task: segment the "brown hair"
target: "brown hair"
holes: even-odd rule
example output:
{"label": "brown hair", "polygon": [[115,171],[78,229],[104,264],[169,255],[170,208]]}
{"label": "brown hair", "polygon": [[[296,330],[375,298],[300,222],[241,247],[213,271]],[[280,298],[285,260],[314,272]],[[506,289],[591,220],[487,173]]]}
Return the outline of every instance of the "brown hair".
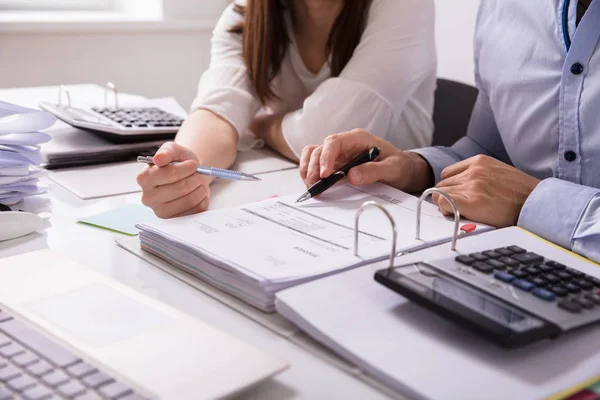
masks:
{"label": "brown hair", "polygon": [[[231,32],[243,35],[243,55],[249,76],[260,100],[264,105],[269,99],[277,98],[271,87],[271,82],[278,74],[290,40],[289,34],[294,34],[287,31],[285,19],[286,1],[278,0],[247,0],[247,6],[235,5],[235,10],[244,15],[244,22],[230,29]],[[343,8],[332,27],[327,43],[327,51],[331,56],[331,73],[334,77],[339,75],[351,58],[365,28],[368,10],[372,0],[345,0]]]}

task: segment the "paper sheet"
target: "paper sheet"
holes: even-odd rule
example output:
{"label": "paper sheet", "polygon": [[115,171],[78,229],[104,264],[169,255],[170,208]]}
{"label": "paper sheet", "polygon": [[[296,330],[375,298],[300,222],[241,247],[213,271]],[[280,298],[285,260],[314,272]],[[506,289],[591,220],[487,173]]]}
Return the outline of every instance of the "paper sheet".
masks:
{"label": "paper sheet", "polygon": [[117,232],[130,236],[134,236],[138,234],[138,230],[134,225],[141,223],[154,221],[158,220],[153,211],[149,208],[142,205],[134,204],[114,209],[89,217],[78,219],[78,222],[88,225]]}

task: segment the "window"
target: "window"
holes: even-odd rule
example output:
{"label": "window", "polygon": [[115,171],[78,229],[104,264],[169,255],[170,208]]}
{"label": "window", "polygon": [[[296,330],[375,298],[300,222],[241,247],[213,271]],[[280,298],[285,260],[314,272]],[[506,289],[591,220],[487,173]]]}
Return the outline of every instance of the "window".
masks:
{"label": "window", "polygon": [[106,11],[115,10],[117,5],[115,0],[0,0],[0,10],[23,11],[79,11],[83,10],[96,11]]}

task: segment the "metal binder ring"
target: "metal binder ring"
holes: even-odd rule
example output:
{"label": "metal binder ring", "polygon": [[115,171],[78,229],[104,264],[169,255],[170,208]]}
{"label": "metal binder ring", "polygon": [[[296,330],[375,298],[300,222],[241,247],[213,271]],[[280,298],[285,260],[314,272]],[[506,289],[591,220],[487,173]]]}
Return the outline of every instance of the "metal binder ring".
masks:
{"label": "metal binder ring", "polygon": [[392,228],[393,234],[392,243],[392,247],[390,255],[390,260],[389,268],[393,268],[394,261],[396,254],[397,233],[396,224],[391,214],[385,207],[374,201],[369,201],[362,204],[355,214],[354,243],[354,255],[358,256],[359,225],[360,217],[366,208],[373,206],[381,210],[388,218],[390,222]]}
{"label": "metal binder ring", "polygon": [[111,82],[107,82],[105,91],[104,102],[106,108],[108,105],[108,91],[112,91],[114,95],[114,107],[118,109],[118,93],[115,85]]}
{"label": "metal binder ring", "polygon": [[423,201],[430,195],[434,193],[439,194],[446,198],[450,204],[453,210],[454,216],[454,230],[452,240],[452,245],[451,250],[456,252],[456,244],[459,233],[459,227],[460,213],[453,199],[448,194],[441,190],[436,188],[430,188],[424,192],[418,200],[416,214],[417,212],[416,229],[416,239],[419,240],[420,238],[421,216],[421,206]]}
{"label": "metal binder ring", "polygon": [[64,85],[61,85],[59,88],[58,101],[58,106],[61,107],[62,105],[62,99],[63,91],[66,96],[67,100],[67,108],[71,108],[71,99],[69,91],[68,91]]}

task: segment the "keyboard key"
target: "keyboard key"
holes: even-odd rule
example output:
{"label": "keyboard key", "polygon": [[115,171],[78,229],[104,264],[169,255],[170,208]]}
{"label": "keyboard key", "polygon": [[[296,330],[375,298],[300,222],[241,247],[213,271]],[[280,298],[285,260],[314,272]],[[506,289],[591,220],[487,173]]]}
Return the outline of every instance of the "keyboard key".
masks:
{"label": "keyboard key", "polygon": [[560,282],[561,279],[555,275],[551,274],[546,274],[548,275],[542,275],[541,277],[548,281],[548,282],[552,284]]}
{"label": "keyboard key", "polygon": [[15,397],[13,397],[13,392],[8,389],[9,388],[4,388],[0,387],[0,400],[11,400]]}
{"label": "keyboard key", "polygon": [[588,309],[592,309],[594,306],[594,302],[584,298],[574,298],[573,301],[582,307]]}
{"label": "keyboard key", "polygon": [[77,378],[80,378],[93,372],[95,372],[98,370],[96,368],[84,362],[80,362],[80,363],[74,365],[68,368],[67,367],[67,372],[73,376]]}
{"label": "keyboard key", "polygon": [[585,290],[589,290],[593,288],[593,284],[583,279],[579,279],[572,282],[573,283],[580,287],[581,289]]}
{"label": "keyboard key", "polygon": [[582,289],[578,286],[572,283],[568,283],[564,285],[567,290],[572,293],[579,293],[581,290]]}
{"label": "keyboard key", "polygon": [[566,269],[566,266],[560,263],[551,260],[547,260],[545,264],[557,270],[562,270]]}
{"label": "keyboard key", "polygon": [[537,266],[541,271],[546,273],[554,270],[554,268],[546,264],[542,264],[542,265]]}
{"label": "keyboard key", "polygon": [[586,298],[591,301],[595,302],[596,304],[600,305],[600,295],[593,293],[587,293],[583,296]]}
{"label": "keyboard key", "polygon": [[465,265],[470,265],[477,261],[476,259],[467,255],[460,255],[462,256],[458,256],[454,259],[458,262]]}
{"label": "keyboard key", "polygon": [[515,267],[519,266],[520,263],[516,261],[511,258],[507,257],[503,257],[499,258],[499,261],[504,263],[505,264],[510,267]]}
{"label": "keyboard key", "polygon": [[548,285],[548,281],[547,281],[544,279],[539,277],[535,277],[535,278],[529,280],[533,283],[538,287],[544,287]]}
{"label": "keyboard key", "polygon": [[512,282],[513,286],[514,286],[524,291],[529,291],[536,287],[535,286],[534,284],[526,280],[522,279],[518,279]]}
{"label": "keyboard key", "polygon": [[494,268],[499,270],[503,270],[507,268],[505,264],[495,259],[491,259],[486,262],[486,263]]}
{"label": "keyboard key", "polygon": [[55,386],[61,385],[69,381],[70,379],[63,371],[59,370],[55,370],[55,371],[45,375],[41,378],[43,382],[52,387],[57,387]]}
{"label": "keyboard key", "polygon": [[561,286],[552,286],[549,290],[556,294],[559,297],[564,297],[568,295],[568,290]]}
{"label": "keyboard key", "polygon": [[0,330],[12,337],[18,338],[18,340],[30,349],[58,367],[66,367],[80,360],[69,351],[50,339],[38,333],[19,321],[13,319],[0,324]]}
{"label": "keyboard key", "polygon": [[100,388],[99,391],[102,395],[107,397],[110,399],[116,399],[125,395],[132,392],[130,388],[118,382],[114,382]]}
{"label": "keyboard key", "polygon": [[513,252],[506,248],[500,248],[493,250],[503,256],[508,256],[506,257],[513,255],[511,254],[515,254]]}
{"label": "keyboard key", "polygon": [[17,355],[21,354],[25,352],[25,350],[22,346],[14,342],[10,344],[0,348],[0,355],[7,358],[11,358]]}
{"label": "keyboard key", "polygon": [[530,264],[541,263],[545,259],[541,256],[537,254],[530,252],[526,252],[528,253],[518,253],[512,256],[513,259],[516,260],[521,263],[529,265]]}
{"label": "keyboard key", "polygon": [[498,258],[502,256],[501,254],[496,252],[492,250],[490,250],[482,252],[482,254],[489,258],[493,258],[494,259]]}
{"label": "keyboard key", "polygon": [[27,372],[37,377],[39,377],[53,371],[53,367],[47,362],[43,360],[40,360],[40,361],[27,367],[26,368]]}
{"label": "keyboard key", "polygon": [[74,397],[79,394],[83,394],[86,390],[86,389],[82,384],[77,381],[69,381],[68,383],[61,385],[57,387],[57,391],[62,395],[68,397]]}
{"label": "keyboard key", "polygon": [[536,267],[534,266],[528,266],[530,267],[525,267],[523,270],[529,274],[532,275],[537,275],[541,273],[542,271]]}
{"label": "keyboard key", "polygon": [[581,307],[576,303],[568,299],[565,299],[558,303],[559,307],[563,309],[572,313],[577,313],[581,311]]}
{"label": "keyboard key", "polygon": [[568,281],[572,279],[574,277],[568,273],[564,271],[557,271],[559,272],[555,272],[555,275],[561,279],[561,280]]}
{"label": "keyboard key", "polygon": [[21,392],[36,385],[36,381],[27,375],[22,375],[14,379],[10,380],[5,384],[14,391]]}
{"label": "keyboard key", "polygon": [[26,352],[26,353],[18,355],[19,356],[14,357],[12,361],[18,366],[23,367],[30,365],[39,361],[38,357],[33,354],[29,352]]}
{"label": "keyboard key", "polygon": [[543,300],[550,302],[555,300],[556,295],[552,292],[538,287],[539,288],[535,288],[532,292],[533,295]]}
{"label": "keyboard key", "polygon": [[0,369],[0,382],[6,382],[17,377],[21,375],[21,374],[17,368],[12,365],[9,365],[5,367]]}
{"label": "keyboard key", "polygon": [[84,383],[90,387],[95,388],[96,388],[104,384],[110,383],[110,382],[114,381],[112,378],[103,373],[99,371],[95,373],[94,373],[83,378],[82,379]]}
{"label": "keyboard key", "polygon": [[510,246],[506,248],[516,254],[526,253],[526,250],[521,248],[517,246]]}
{"label": "keyboard key", "polygon": [[75,397],[75,400],[102,400],[102,397],[94,392],[86,392],[86,393],[79,395]]}
{"label": "keyboard key", "polygon": [[481,253],[473,253],[469,255],[477,261],[485,261],[489,258]]}
{"label": "keyboard key", "polygon": [[44,400],[48,399],[52,397],[52,392],[44,386],[38,385],[23,392],[22,395],[26,400]]}
{"label": "keyboard key", "polygon": [[525,271],[521,270],[513,270],[515,271],[511,271],[511,274],[518,278],[524,278],[528,276],[528,275]]}
{"label": "keyboard key", "polygon": [[571,268],[566,268],[564,271],[575,277],[583,277],[584,275],[584,273],[578,270]]}
{"label": "keyboard key", "polygon": [[473,264],[472,267],[478,271],[487,274],[491,274],[493,271],[493,267],[486,263],[482,262],[477,262]]}
{"label": "keyboard key", "polygon": [[496,272],[493,277],[504,282],[508,283],[512,282],[515,278],[515,276],[506,272]]}

